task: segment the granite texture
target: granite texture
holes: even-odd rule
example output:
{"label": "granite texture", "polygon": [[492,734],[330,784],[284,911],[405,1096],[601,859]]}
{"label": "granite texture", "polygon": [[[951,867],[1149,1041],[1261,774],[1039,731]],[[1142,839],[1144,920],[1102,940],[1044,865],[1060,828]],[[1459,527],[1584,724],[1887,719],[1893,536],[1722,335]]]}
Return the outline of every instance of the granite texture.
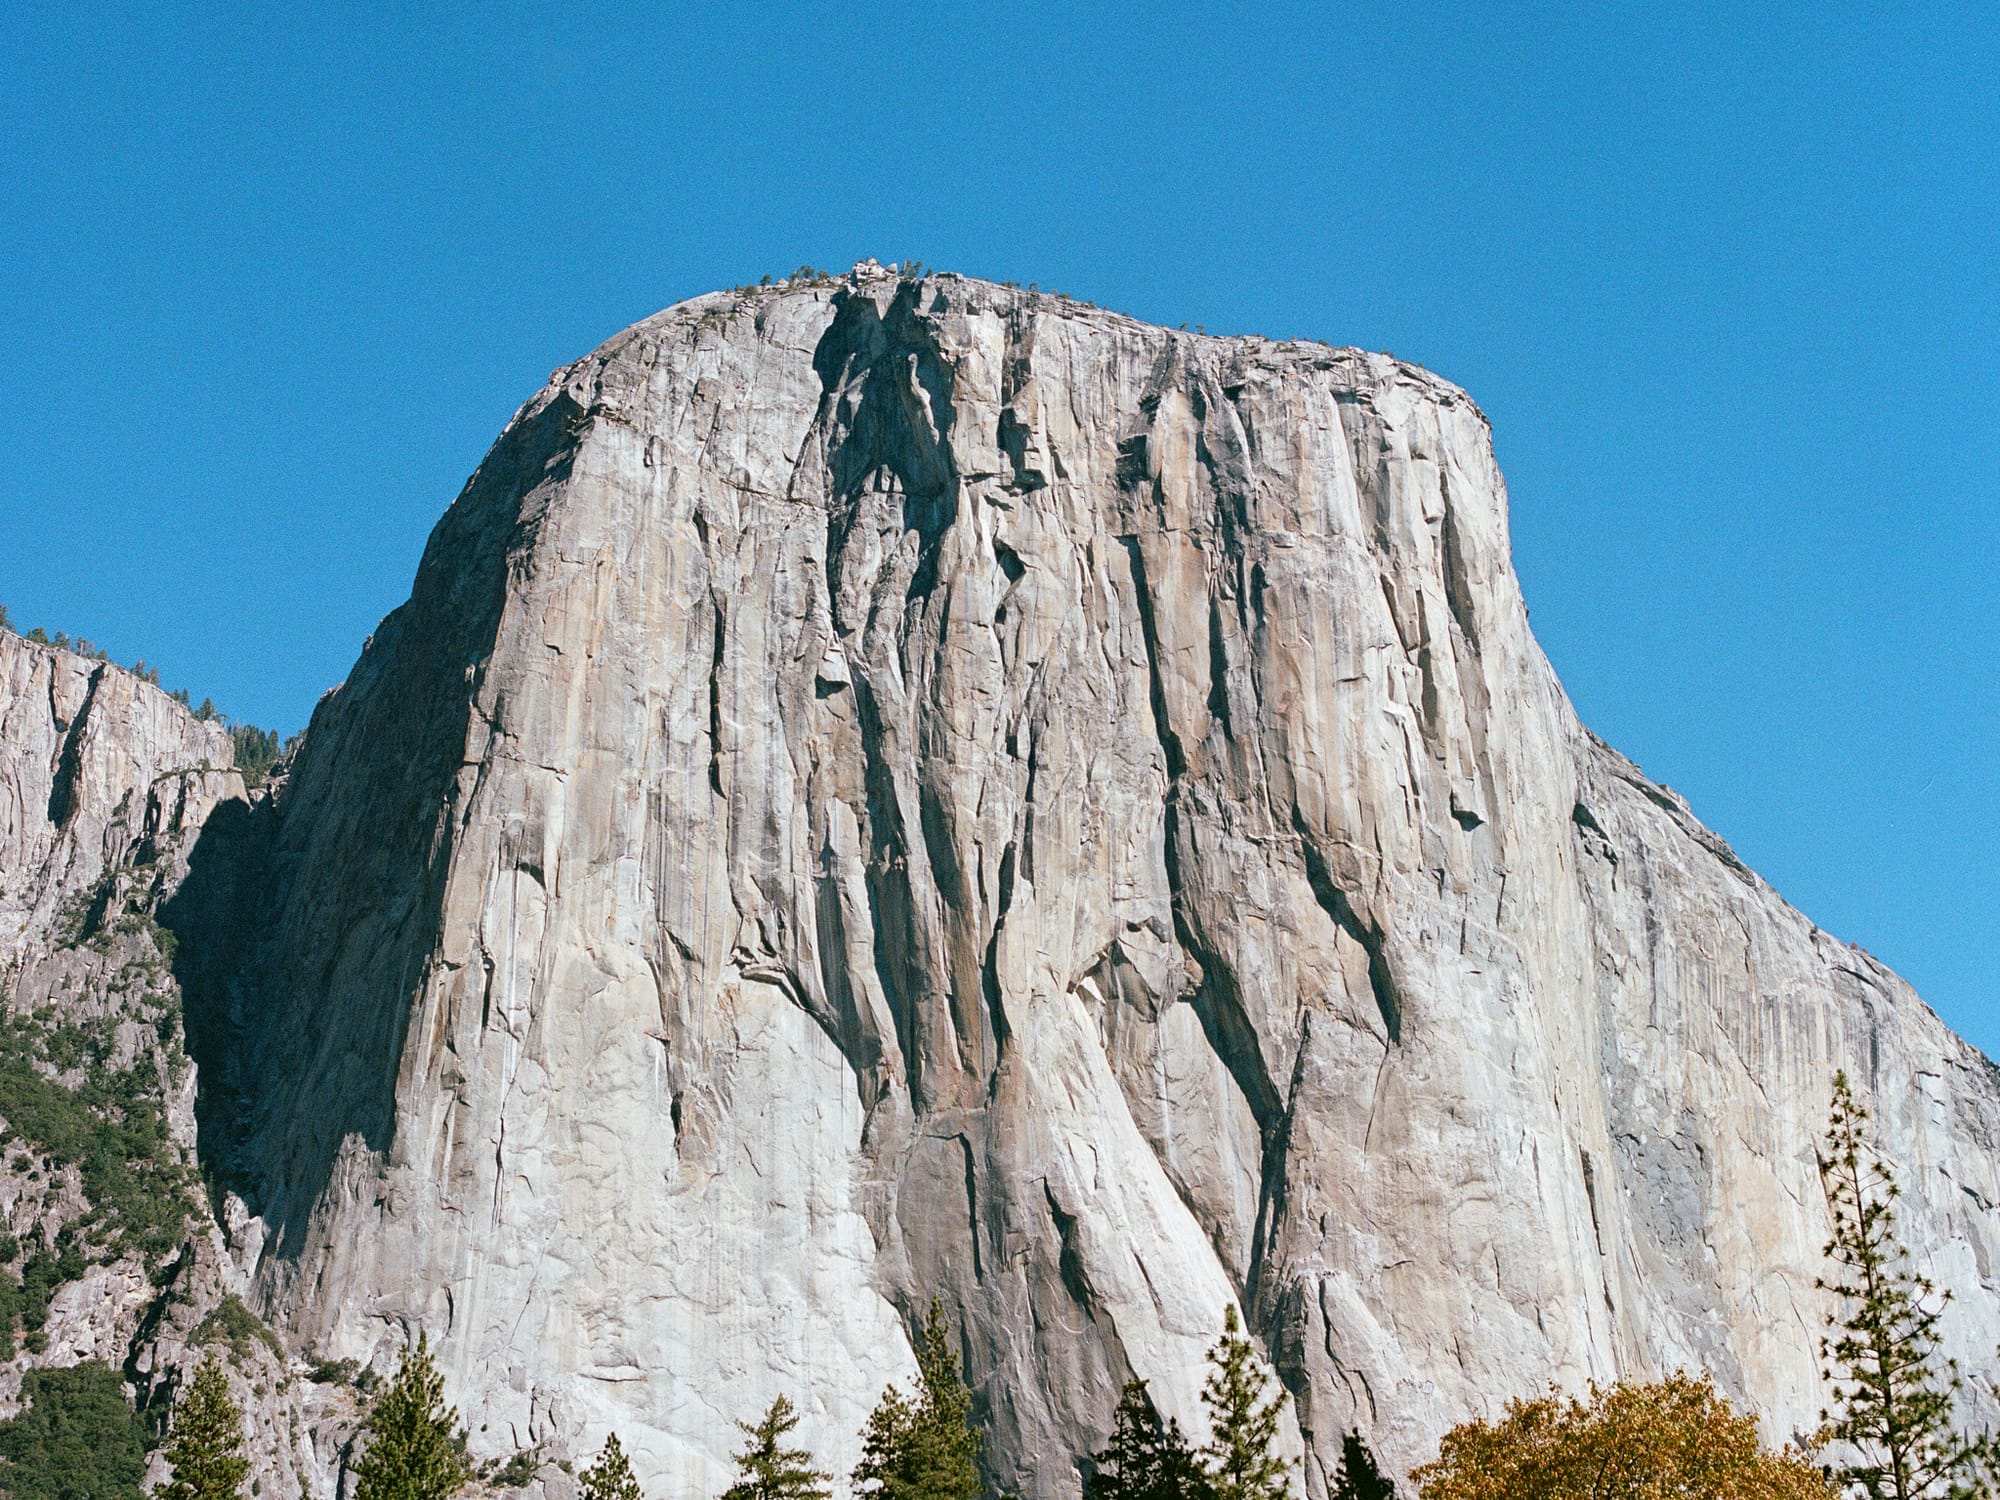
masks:
{"label": "granite texture", "polygon": [[1233,1300],[1293,1397],[1305,1490],[1319,1497],[1351,1426],[1400,1470],[1429,1456],[1446,1426],[1546,1386],[1704,1366],[1782,1437],[1814,1423],[1824,1211],[1812,1162],[1835,1068],[1852,1072],[1908,1185],[1907,1233],[1926,1270],[1958,1295],[1944,1327],[1989,1415],[2000,1309],[2000,1075],[1877,962],[1814,928],[1662,788],[1582,728],[1528,627],[1485,417],[1458,388],[1386,355],[1163,330],[1050,295],[863,265],[847,276],[701,297],[646,320],[560,372],[520,411],[432,536],[413,589],[318,712],[283,785],[206,834],[175,901],[205,1157],[257,1220],[253,1299],[294,1349],[386,1367],[417,1326],[429,1329],[482,1457],[531,1446],[586,1458],[613,1425],[658,1494],[719,1493],[744,1419],[786,1392],[823,1459],[844,1470],[868,1406],[913,1367],[906,1331],[937,1296],[959,1328],[995,1481],[1014,1493],[1067,1500],[1130,1372],[1196,1431],[1203,1354]]}

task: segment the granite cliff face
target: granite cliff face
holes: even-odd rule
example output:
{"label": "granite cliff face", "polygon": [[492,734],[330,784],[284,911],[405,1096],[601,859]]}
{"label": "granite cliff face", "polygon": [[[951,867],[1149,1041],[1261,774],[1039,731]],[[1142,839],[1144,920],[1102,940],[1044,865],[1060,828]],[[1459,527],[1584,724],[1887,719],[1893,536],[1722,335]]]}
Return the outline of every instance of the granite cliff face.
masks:
{"label": "granite cliff face", "polygon": [[[190,848],[218,803],[244,794],[224,728],[197,722],[167,695],[116,666],[0,632],[0,1003],[0,1271],[20,1279],[37,1256],[67,1263],[40,1273],[53,1295],[26,1317],[22,1350],[9,1327],[0,1337],[0,1399],[13,1403],[26,1365],[98,1358],[119,1366],[158,1293],[148,1273],[181,1247],[181,1219],[202,1212],[192,1179],[194,1078],[179,1044],[170,944],[155,921],[159,901],[179,884]],[[73,1140],[98,1119],[126,1125],[144,1117],[139,1135],[112,1134],[91,1153]]]}
{"label": "granite cliff face", "polygon": [[1319,1496],[1349,1427],[1401,1466],[1426,1458],[1444,1427],[1544,1385],[1706,1366],[1783,1436],[1814,1421],[1823,1209],[1812,1162],[1835,1068],[1853,1072],[1909,1187],[1909,1239],[1956,1301],[1946,1331],[1989,1411],[2000,1308],[2000,1076],[1885,969],[1793,912],[1686,809],[1581,726],[1527,628],[1486,421],[1462,392],[1416,368],[1347,349],[1172,333],[1047,295],[863,267],[844,279],[701,297],[638,325],[555,377],[518,415],[432,536],[412,593],[320,708],[280,792],[212,821],[170,903],[206,1159],[247,1204],[255,1301],[297,1350],[386,1364],[418,1325],[437,1342],[478,1453],[591,1451],[611,1425],[666,1493],[719,1493],[742,1419],[791,1394],[822,1457],[844,1469],[867,1407],[912,1365],[906,1332],[935,1294],[960,1329],[997,1482],[1027,1496],[1071,1496],[1128,1371],[1195,1428],[1202,1356],[1233,1299],[1294,1397],[1307,1490]]}

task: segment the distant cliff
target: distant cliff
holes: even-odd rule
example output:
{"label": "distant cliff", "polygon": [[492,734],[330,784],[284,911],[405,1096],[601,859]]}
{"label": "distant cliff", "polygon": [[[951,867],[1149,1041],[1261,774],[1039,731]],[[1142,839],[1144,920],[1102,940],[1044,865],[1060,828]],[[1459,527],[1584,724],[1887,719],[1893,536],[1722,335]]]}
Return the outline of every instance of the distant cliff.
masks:
{"label": "distant cliff", "polygon": [[121,1373],[142,1404],[161,1412],[205,1354],[228,1345],[232,1385],[246,1412],[254,1478],[267,1497],[323,1491],[360,1409],[351,1385],[294,1379],[272,1336],[245,1307],[261,1229],[214,1181],[197,1153],[196,1095],[178,977],[193,959],[162,919],[188,887],[190,869],[247,863],[222,853],[253,819],[228,728],[197,717],[137,672],[0,630],[0,1166],[0,1417],[15,1414],[26,1370],[97,1362]]}
{"label": "distant cliff", "polygon": [[[430,539],[410,601],[384,622],[267,794],[199,780],[176,817],[205,828],[165,887],[206,1169],[240,1199],[227,1253],[294,1356],[387,1364],[414,1328],[429,1329],[480,1454],[592,1451],[611,1425],[666,1493],[720,1493],[742,1419],[789,1393],[823,1457],[844,1468],[868,1406],[912,1365],[906,1331],[935,1294],[961,1330],[995,1481],[1026,1496],[1069,1497],[1129,1372],[1195,1425],[1202,1355],[1234,1300],[1293,1397],[1312,1495],[1356,1426],[1397,1466],[1428,1457],[1445,1426],[1546,1385],[1703,1366],[1782,1437],[1815,1422],[1823,1212],[1812,1159],[1835,1067],[1856,1075],[1909,1188],[1907,1234],[1931,1275],[1958,1294],[1945,1328],[1988,1411],[2000,1314],[2000,1076],[1889,972],[1794,912],[1666,791],[1582,728],[1527,627],[1485,417],[1456,387],[1384,355],[1160,330],[1054,296],[863,266],[848,276],[702,297],[643,322],[564,371],[521,410]],[[19,965],[49,961],[48,911],[127,844],[61,817],[70,732],[17,682],[0,744],[0,913]],[[152,695],[126,733],[129,786],[208,753]],[[15,898],[60,847],[88,848],[32,907]]]}

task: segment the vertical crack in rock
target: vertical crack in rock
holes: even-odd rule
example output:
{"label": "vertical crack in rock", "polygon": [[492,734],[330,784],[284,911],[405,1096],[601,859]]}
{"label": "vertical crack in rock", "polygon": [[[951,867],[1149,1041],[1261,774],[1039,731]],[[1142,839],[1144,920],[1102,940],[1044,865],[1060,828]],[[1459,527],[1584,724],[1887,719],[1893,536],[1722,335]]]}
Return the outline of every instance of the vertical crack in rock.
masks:
{"label": "vertical crack in rock", "polygon": [[1153,610],[1152,594],[1148,585],[1144,555],[1139,536],[1127,535],[1116,538],[1126,552],[1146,647],[1151,711],[1156,735],[1164,756],[1171,798],[1187,768],[1187,759],[1179,737],[1171,725],[1159,663],[1159,633]]}
{"label": "vertical crack in rock", "polygon": [[1149,687],[1155,733],[1166,763],[1168,783],[1164,801],[1165,833],[1163,852],[1177,938],[1198,965],[1204,978],[1191,999],[1208,1039],[1242,1089],[1268,1145],[1281,1124],[1279,1095],[1264,1065],[1257,1034],[1244,1009],[1237,981],[1227,957],[1200,938],[1189,910],[1190,884],[1184,868],[1194,841],[1194,830],[1188,826],[1188,798],[1195,793],[1186,778],[1186,761],[1179,738],[1170,726],[1160,665],[1158,639],[1142,549],[1136,536],[1118,538],[1126,550],[1147,652]]}
{"label": "vertical crack in rock", "polygon": [[1349,897],[1333,881],[1327,865],[1294,808],[1294,829],[1310,885],[1318,904],[1337,927],[1360,944],[1367,956],[1370,986],[1391,1047],[1402,1041],[1403,1004],[1386,952],[1386,936],[1378,922],[1363,922]]}
{"label": "vertical crack in rock", "polygon": [[710,608],[712,643],[708,684],[708,731],[709,743],[708,778],[710,789],[719,796],[727,796],[723,772],[722,679],[727,637],[725,610],[720,600],[711,597]]}
{"label": "vertical crack in rock", "polygon": [[78,781],[80,774],[82,741],[90,721],[91,709],[108,666],[100,663],[90,673],[81,704],[66,728],[55,768],[47,805],[48,821],[59,831],[67,828],[78,806]]}

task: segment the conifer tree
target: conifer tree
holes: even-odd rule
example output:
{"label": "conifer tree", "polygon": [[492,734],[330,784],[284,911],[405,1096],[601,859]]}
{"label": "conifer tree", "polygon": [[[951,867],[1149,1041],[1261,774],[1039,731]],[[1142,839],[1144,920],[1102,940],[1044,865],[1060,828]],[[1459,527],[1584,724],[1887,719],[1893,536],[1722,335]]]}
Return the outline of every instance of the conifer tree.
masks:
{"label": "conifer tree", "polygon": [[428,1348],[427,1336],[421,1332],[416,1347],[405,1352],[396,1374],[371,1409],[364,1427],[371,1441],[353,1470],[357,1479],[354,1500],[451,1500],[471,1477],[456,1410],[443,1403],[441,1377]]}
{"label": "conifer tree", "polygon": [[644,1494],[635,1477],[617,1436],[615,1432],[608,1434],[596,1460],[580,1477],[580,1500],[644,1500]]}
{"label": "conifer tree", "polygon": [[971,1396],[960,1377],[957,1357],[951,1348],[950,1329],[940,1302],[933,1301],[917,1350],[919,1388],[913,1399],[890,1386],[864,1427],[862,1457],[851,1475],[855,1489],[872,1500],[976,1500],[983,1490],[977,1469],[982,1440],[970,1420]]}
{"label": "conifer tree", "polygon": [[231,1395],[227,1377],[220,1362],[212,1354],[203,1361],[189,1387],[173,1408],[165,1457],[172,1469],[172,1480],[155,1493],[162,1500],[238,1500],[250,1466],[243,1453],[242,1414]]}
{"label": "conifer tree", "polygon": [[1953,1410],[1962,1382],[1956,1363],[1938,1352],[1938,1327],[1950,1295],[1911,1269],[1894,1232],[1899,1185],[1865,1136],[1867,1113],[1855,1100],[1844,1071],[1835,1076],[1827,1143],[1817,1162],[1834,1227],[1825,1251],[1835,1270],[1817,1283],[1843,1303],[1820,1347],[1836,1407],[1824,1413],[1821,1440],[1844,1444],[1855,1457],[1828,1472],[1858,1500],[1963,1500],[1992,1495],[2000,1450],[1990,1435],[1967,1435],[1953,1427]]}
{"label": "conifer tree", "polygon": [[1381,1473],[1371,1450],[1358,1432],[1349,1431],[1344,1437],[1341,1463],[1335,1473],[1330,1500],[1395,1500],[1395,1485]]}
{"label": "conifer tree", "polygon": [[1275,1451],[1284,1397],[1282,1392],[1266,1395],[1271,1380],[1258,1368],[1253,1346],[1243,1334],[1234,1304],[1225,1307],[1225,1332],[1208,1353],[1212,1368],[1201,1394],[1210,1418],[1212,1436],[1203,1451],[1217,1500],[1281,1500],[1288,1494],[1287,1473],[1290,1466]]}
{"label": "conifer tree", "polygon": [[800,1417],[783,1394],[777,1396],[759,1423],[738,1423],[751,1442],[736,1458],[739,1479],[724,1492],[723,1500],[828,1500],[831,1476],[815,1468],[809,1450],[784,1448],[783,1441],[799,1425]]}
{"label": "conifer tree", "polygon": [[1161,1418],[1144,1381],[1134,1378],[1126,1382],[1107,1446],[1094,1456],[1097,1471],[1085,1482],[1086,1500],[1213,1500],[1214,1491],[1207,1473],[1175,1418]]}
{"label": "conifer tree", "polygon": [[850,1477],[855,1493],[876,1500],[912,1500],[917,1488],[909,1483],[910,1457],[920,1404],[905,1397],[896,1387],[890,1385],[870,1414],[862,1431],[862,1455]]}

